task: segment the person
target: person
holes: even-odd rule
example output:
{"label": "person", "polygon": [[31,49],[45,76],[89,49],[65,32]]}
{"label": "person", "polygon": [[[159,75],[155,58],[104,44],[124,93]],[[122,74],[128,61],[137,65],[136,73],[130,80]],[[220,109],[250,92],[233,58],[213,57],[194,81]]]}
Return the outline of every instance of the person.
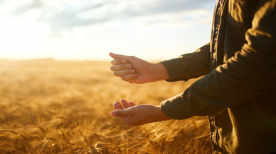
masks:
{"label": "person", "polygon": [[115,76],[119,76],[122,80],[139,84],[162,80],[166,80],[170,82],[184,80],[184,81],[201,76],[204,76],[194,83],[181,94],[162,102],[160,106],[146,105],[136,105],[123,99],[121,101],[123,105],[122,107],[118,101],[114,103],[115,110],[111,112],[111,116],[120,117],[126,123],[134,126],[154,122],[172,119],[185,119],[194,116],[209,116],[211,139],[214,151],[221,153],[246,154],[265,154],[276,152],[276,43],[276,0],[217,0],[214,13],[210,42],[194,52],[182,55],[178,58],[164,61],[157,63],[151,63],[133,56],[128,56],[109,53],[113,59],[111,68]]}

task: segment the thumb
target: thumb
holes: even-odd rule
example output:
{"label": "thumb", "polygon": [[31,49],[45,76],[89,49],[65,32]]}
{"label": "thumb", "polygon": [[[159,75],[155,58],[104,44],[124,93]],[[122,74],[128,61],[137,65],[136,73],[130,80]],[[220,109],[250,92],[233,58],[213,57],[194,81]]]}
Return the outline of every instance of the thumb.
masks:
{"label": "thumb", "polygon": [[110,57],[114,58],[115,59],[127,59],[129,57],[127,56],[118,54],[110,53],[109,52]]}
{"label": "thumb", "polygon": [[130,115],[130,110],[128,109],[117,109],[119,110],[112,111],[110,114],[113,116],[125,116]]}

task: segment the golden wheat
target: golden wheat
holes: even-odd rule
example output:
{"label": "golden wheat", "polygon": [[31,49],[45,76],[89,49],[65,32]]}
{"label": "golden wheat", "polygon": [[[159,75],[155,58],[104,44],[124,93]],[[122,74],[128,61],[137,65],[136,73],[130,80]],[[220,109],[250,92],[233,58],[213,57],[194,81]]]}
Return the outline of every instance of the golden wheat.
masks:
{"label": "golden wheat", "polygon": [[[109,70],[109,62],[87,62],[51,61],[0,61],[0,153],[10,153],[14,154],[27,153],[31,154],[42,153],[102,153],[123,154],[144,153],[151,154],[155,153],[170,154],[182,154],[180,153],[200,154],[211,153],[211,146],[209,138],[207,119],[204,117],[196,117],[179,121],[173,120],[143,125],[144,126],[130,127],[124,124],[120,119],[109,116],[109,112],[113,110],[112,103],[121,98],[129,98],[129,83],[122,82],[119,78],[114,77]],[[168,83],[164,81],[154,83],[139,85],[139,89],[136,89],[134,94],[139,100],[139,104],[151,104],[156,105],[168,98],[184,91],[190,83],[179,82],[175,83]]]}

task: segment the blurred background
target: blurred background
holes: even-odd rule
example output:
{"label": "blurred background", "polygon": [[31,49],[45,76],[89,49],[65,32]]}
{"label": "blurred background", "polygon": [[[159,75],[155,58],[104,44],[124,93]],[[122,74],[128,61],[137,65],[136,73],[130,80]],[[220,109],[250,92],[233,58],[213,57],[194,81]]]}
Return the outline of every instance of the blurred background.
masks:
{"label": "blurred background", "polygon": [[193,51],[209,41],[210,35],[213,9],[215,4],[215,0],[0,0],[0,59],[24,60],[29,59],[35,59],[52,58],[56,60],[109,60],[108,52],[112,52],[129,55],[134,55],[149,60],[159,60],[177,57],[181,54]]}
{"label": "blurred background", "polygon": [[113,109],[113,102],[122,98],[140,104],[146,104],[159,105],[162,101],[181,93],[198,79],[192,79],[187,82],[175,82],[171,83],[163,81],[139,85],[130,84],[114,76],[110,69],[110,61],[109,52],[132,55],[151,61],[168,59],[177,57],[181,54],[193,51],[210,40],[212,16],[215,0],[0,0],[0,153],[35,153],[48,154],[52,153],[85,154],[89,153],[98,154],[107,153],[118,154],[141,153],[145,154],[168,153],[184,153],[201,154],[212,153],[212,146],[210,141],[207,117],[194,117],[184,120],[173,120],[132,127],[125,125],[120,119],[110,117],[110,113]]}

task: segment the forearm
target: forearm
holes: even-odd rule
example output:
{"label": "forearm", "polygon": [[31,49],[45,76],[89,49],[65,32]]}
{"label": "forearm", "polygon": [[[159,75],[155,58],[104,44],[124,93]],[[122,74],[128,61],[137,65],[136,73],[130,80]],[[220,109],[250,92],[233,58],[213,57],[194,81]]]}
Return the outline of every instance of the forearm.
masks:
{"label": "forearm", "polygon": [[[246,36],[247,43],[242,48],[240,52],[236,52],[235,56],[231,57],[226,63],[220,66],[196,82],[181,95],[177,96],[162,103],[162,108],[165,113],[172,118],[179,119],[184,119],[193,116],[201,116],[206,115],[213,116],[228,108],[236,107],[260,97],[273,94],[276,90],[276,63],[275,59],[276,57],[275,53],[276,45],[276,30],[275,32],[276,22],[274,19],[276,15],[276,10],[269,7],[275,8],[276,4],[265,5],[260,10],[258,9],[252,23],[253,23],[252,28],[247,31]],[[267,1],[268,4],[272,1]]]}
{"label": "forearm", "polygon": [[168,81],[175,81],[182,80],[186,81],[192,78],[195,78],[206,74],[209,73],[210,69],[210,58],[209,60],[210,54],[210,45],[209,43],[196,50],[195,52],[182,55],[178,58],[177,58],[160,62],[164,65],[168,72],[170,77]]}
{"label": "forearm", "polygon": [[152,80],[155,81],[164,80],[168,80],[170,78],[169,74],[167,70],[162,63],[154,63],[153,62],[152,67],[149,68],[152,75]]}
{"label": "forearm", "polygon": [[161,106],[155,106],[155,110],[153,110],[153,115],[152,113],[153,116],[152,121],[155,122],[168,120],[172,119],[166,115],[161,109]]}

